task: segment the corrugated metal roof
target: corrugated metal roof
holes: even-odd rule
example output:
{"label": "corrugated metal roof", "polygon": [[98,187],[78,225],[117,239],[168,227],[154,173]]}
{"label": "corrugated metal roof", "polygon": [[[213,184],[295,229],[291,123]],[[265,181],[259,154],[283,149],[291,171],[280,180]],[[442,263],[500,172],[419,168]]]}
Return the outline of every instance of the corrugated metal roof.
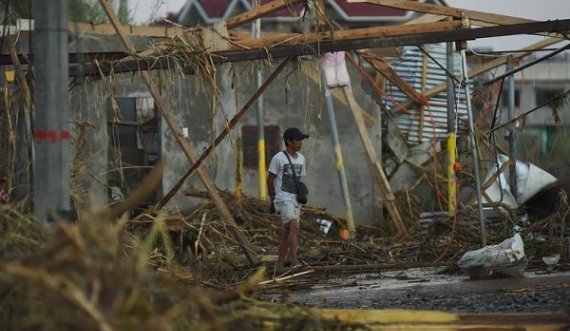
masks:
{"label": "corrugated metal roof", "polygon": [[[443,92],[429,99],[429,107],[425,107],[423,129],[420,134],[420,121],[419,106],[403,111],[392,111],[392,116],[409,144],[418,144],[421,136],[424,141],[435,138],[440,140],[447,137],[447,91]],[[446,81],[446,73],[438,64],[428,57],[416,46],[406,46],[402,56],[390,62],[393,67],[404,80],[418,91],[421,91],[422,70],[424,55],[428,61],[426,84],[426,90]],[[390,110],[397,104],[409,98],[395,86],[388,82],[385,87],[387,96],[384,101],[386,107]],[[432,44],[423,47],[441,66],[446,67],[446,44]],[[467,124],[467,109],[464,89],[456,88],[457,98],[458,121],[460,125]],[[461,59],[460,54],[454,52],[454,75],[461,75]]]}

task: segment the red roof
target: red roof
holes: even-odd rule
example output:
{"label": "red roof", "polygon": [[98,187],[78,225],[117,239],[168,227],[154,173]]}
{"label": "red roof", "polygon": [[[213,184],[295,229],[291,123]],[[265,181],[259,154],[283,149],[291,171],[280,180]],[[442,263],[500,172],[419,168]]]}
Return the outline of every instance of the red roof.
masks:
{"label": "red roof", "polygon": [[388,16],[393,17],[398,17],[405,16],[407,12],[403,10],[382,6],[372,4],[360,3],[349,3],[345,0],[334,0],[333,2],[345,12],[348,16],[353,17],[367,17],[380,16],[384,17]]}
{"label": "red roof", "polygon": [[[387,7],[363,3],[349,3],[345,0],[324,0],[344,18],[348,20],[354,19],[359,20],[374,20],[403,18],[407,15],[407,11],[395,9]],[[234,6],[251,7],[251,0],[189,0],[187,5],[199,7],[207,17],[204,17],[208,20],[217,20],[226,18],[228,9]],[[267,16],[272,18],[285,17],[290,17],[291,15],[288,9],[284,9]],[[299,12],[302,8],[302,4],[294,7]],[[273,0],[261,0],[262,5]]]}
{"label": "red roof", "polygon": [[225,12],[228,7],[234,0],[199,0],[201,6],[210,18],[221,18],[224,16]]}

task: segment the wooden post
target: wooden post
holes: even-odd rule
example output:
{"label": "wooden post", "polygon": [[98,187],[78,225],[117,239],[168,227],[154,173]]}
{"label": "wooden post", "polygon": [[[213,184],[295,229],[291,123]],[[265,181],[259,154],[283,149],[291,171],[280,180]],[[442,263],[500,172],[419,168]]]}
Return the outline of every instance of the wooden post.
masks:
{"label": "wooden post", "polygon": [[377,159],[373,144],[367,132],[362,115],[358,112],[354,106],[356,102],[350,86],[345,86],[343,90],[356,123],[357,128],[366,153],[365,154],[372,168],[374,175],[380,183],[385,198],[388,211],[399,234],[406,234],[407,232],[406,228],[395,203],[395,198],[387,178],[381,165]]}
{"label": "wooden post", "polygon": [[[208,191],[213,202],[220,213],[223,219],[229,226],[230,230],[236,239],[251,264],[256,265],[260,263],[259,259],[250,247],[248,241],[238,227],[231,213],[223,201],[212,180],[204,168],[199,167],[198,172],[204,185]],[[174,134],[177,141],[188,159],[194,164],[196,160],[196,154],[192,147],[184,137],[183,133],[176,123],[176,121],[171,114],[169,107],[161,95],[159,90],[153,82],[151,76],[148,71],[142,71],[141,74],[157,105],[158,109]],[[119,26],[117,18],[109,4],[106,0],[99,0],[103,8],[127,50],[133,54],[137,52],[130,40]]]}

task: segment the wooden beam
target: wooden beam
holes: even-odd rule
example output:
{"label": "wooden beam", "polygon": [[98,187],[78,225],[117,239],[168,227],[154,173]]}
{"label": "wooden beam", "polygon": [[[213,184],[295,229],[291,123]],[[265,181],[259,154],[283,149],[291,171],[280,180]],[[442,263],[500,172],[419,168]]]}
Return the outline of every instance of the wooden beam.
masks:
{"label": "wooden beam", "polygon": [[[249,245],[248,241],[238,227],[231,213],[223,201],[212,180],[205,169],[199,166],[198,172],[203,183],[210,195],[212,201],[222,216],[222,220],[229,225],[229,229],[236,239],[244,252],[250,263],[255,265],[259,264],[259,259]],[[148,71],[142,71],[141,74],[157,105],[157,107],[165,121],[173,132],[176,139],[189,161],[195,164],[196,158],[196,154],[189,142],[185,139],[181,129],[178,126],[176,120],[172,115],[169,106],[160,93],[159,89],[153,82],[151,76]],[[128,52],[135,53],[136,51],[132,43],[122,29],[118,24],[118,20],[109,3],[105,0],[99,0],[99,1]]]}
{"label": "wooden beam", "polygon": [[416,34],[425,34],[433,32],[438,32],[456,30],[462,27],[462,21],[447,21],[443,22],[426,23],[420,24],[387,26],[346,30],[336,31],[334,33],[328,32],[311,33],[307,34],[299,33],[294,33],[284,36],[278,36],[271,38],[240,40],[240,45],[236,48],[244,48],[251,49],[258,48],[262,49],[280,46],[296,45],[312,43],[332,41],[337,42],[351,40],[364,39],[374,37],[392,37]]}
{"label": "wooden beam", "polygon": [[[507,59],[506,57],[502,57],[493,60],[475,69],[468,72],[468,78],[473,78],[500,66],[506,64]],[[560,42],[560,39],[556,38],[549,38],[521,49],[529,52],[523,52],[512,56],[516,59],[521,59],[531,54],[533,50],[541,49]],[[425,91],[422,95],[426,98],[432,97],[444,91],[447,86],[447,82],[443,82]],[[407,99],[394,108],[395,111],[400,111],[412,106],[416,103],[411,99]],[[460,75],[455,78],[461,79]]]}
{"label": "wooden beam", "polygon": [[[120,27],[126,35],[132,35],[154,37],[161,37],[170,38],[184,34],[188,29],[179,27],[163,26],[144,26],[122,25]],[[115,35],[116,33],[112,24],[94,24],[74,22],[70,22],[68,25],[68,31],[72,33],[79,32],[100,34],[107,35]]]}
{"label": "wooden beam", "polygon": [[267,15],[274,12],[305,1],[306,0],[275,0],[273,1],[255,8],[245,13],[231,17],[226,20],[226,25],[228,29],[232,29],[236,27]]}
{"label": "wooden beam", "polygon": [[[216,52],[211,53],[213,62],[217,64],[221,63],[242,61],[303,55],[317,55],[322,53],[343,50],[351,50],[371,48],[426,44],[460,40],[470,40],[482,38],[528,33],[570,31],[570,20],[566,20],[548,21],[513,25],[499,26],[470,29],[461,29],[437,32],[411,34],[392,37],[372,37],[354,40],[326,41],[315,43],[287,46],[280,46],[271,48],[236,50]],[[167,57],[160,57],[156,59],[115,63],[109,63],[102,65],[102,70],[105,74],[137,71],[149,69],[160,69],[167,68],[172,64],[172,60]],[[90,64],[84,64],[83,71],[88,75],[97,75],[97,69]],[[77,68],[70,67],[70,72],[72,76],[77,74]],[[553,38],[556,43],[560,39]]]}
{"label": "wooden beam", "polygon": [[374,148],[374,146],[367,132],[362,115],[355,106],[356,102],[350,86],[347,86],[342,88],[349,105],[349,108],[355,120],[358,132],[365,150],[365,155],[372,169],[372,171],[379,183],[386,202],[387,209],[390,216],[399,235],[403,235],[407,233],[406,228],[397,208],[395,198],[387,178],[381,165],[377,158]]}

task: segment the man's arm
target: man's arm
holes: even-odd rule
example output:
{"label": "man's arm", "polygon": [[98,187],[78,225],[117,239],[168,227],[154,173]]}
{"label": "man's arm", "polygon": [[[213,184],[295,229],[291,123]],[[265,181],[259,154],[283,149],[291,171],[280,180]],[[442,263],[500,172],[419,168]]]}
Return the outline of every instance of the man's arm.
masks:
{"label": "man's arm", "polygon": [[269,212],[271,213],[275,213],[274,201],[275,197],[275,184],[274,184],[276,176],[273,172],[269,172],[267,180],[267,184],[268,192],[270,200],[270,208]]}
{"label": "man's arm", "polygon": [[275,180],[276,176],[274,173],[270,172],[268,174],[267,182],[267,186],[269,197],[273,200],[275,196]]}

